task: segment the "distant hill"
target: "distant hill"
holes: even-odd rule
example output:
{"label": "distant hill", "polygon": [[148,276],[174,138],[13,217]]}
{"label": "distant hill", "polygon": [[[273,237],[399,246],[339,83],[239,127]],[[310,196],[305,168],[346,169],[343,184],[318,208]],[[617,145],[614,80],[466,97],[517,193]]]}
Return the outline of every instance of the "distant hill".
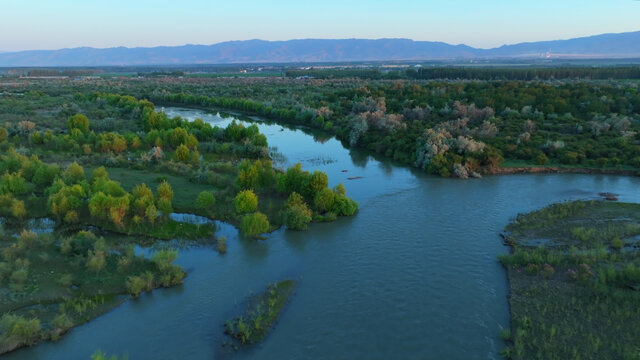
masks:
{"label": "distant hill", "polygon": [[631,33],[607,34],[565,40],[545,41],[507,45],[491,49],[479,49],[464,45],[453,45],[441,42],[417,41],[406,39],[379,39],[375,40],[359,39],[311,39],[280,41],[253,40],[224,42],[211,45],[189,45],[168,47],[134,48],[119,47],[101,49],[86,47],[56,50],[38,50],[0,53],[0,66],[88,66],[216,64],[247,63],[334,62],[365,61],[414,60],[489,58],[538,58],[542,57],[563,58],[619,58],[640,57],[640,31]]}

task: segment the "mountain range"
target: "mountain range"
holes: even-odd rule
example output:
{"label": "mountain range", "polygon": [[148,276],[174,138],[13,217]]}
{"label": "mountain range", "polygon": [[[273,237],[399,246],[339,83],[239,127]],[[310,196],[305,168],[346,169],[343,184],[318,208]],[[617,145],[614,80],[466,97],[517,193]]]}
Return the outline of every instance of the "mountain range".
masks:
{"label": "mountain range", "polygon": [[125,48],[127,47],[101,48],[82,47],[56,50],[33,50],[14,52],[0,52],[0,67],[41,66],[110,66],[133,65],[176,65],[199,64],[334,62],[423,60],[526,58],[627,58],[640,57],[640,31],[626,33],[606,34],[562,40],[521,43],[489,49],[482,49],[464,45],[453,45],[442,42],[418,41],[407,39],[308,39],[281,41],[252,40],[223,42],[211,45],[193,45]]}

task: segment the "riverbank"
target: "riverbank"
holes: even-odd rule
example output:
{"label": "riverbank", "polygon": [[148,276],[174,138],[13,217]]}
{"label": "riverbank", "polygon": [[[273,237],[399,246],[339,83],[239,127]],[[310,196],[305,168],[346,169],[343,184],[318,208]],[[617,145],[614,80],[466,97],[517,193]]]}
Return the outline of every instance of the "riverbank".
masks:
{"label": "riverbank", "polygon": [[632,319],[640,319],[640,249],[638,236],[640,236],[640,204],[599,201],[576,201],[557,204],[526,214],[522,214],[506,227],[506,243],[512,246],[513,253],[499,257],[507,271],[510,290],[509,298],[511,317],[511,330],[503,331],[503,336],[509,345],[501,354],[509,359],[635,359],[638,355],[637,340],[640,336],[640,330]]}
{"label": "riverbank", "polygon": [[637,170],[622,169],[594,168],[568,167],[552,166],[548,167],[534,166],[521,166],[517,167],[501,166],[494,169],[487,174],[492,175],[503,175],[526,174],[595,174],[612,175],[635,176],[639,175]]}

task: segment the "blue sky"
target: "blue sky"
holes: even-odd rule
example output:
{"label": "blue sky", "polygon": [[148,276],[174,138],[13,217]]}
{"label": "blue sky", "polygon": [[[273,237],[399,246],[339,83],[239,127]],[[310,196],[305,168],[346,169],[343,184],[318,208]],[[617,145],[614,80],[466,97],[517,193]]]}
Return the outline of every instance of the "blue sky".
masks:
{"label": "blue sky", "polygon": [[0,51],[12,51],[29,49],[52,49],[83,46],[103,47],[122,46],[147,46],[193,44],[209,44],[230,40],[262,39],[269,40],[284,40],[296,38],[369,38],[398,37],[420,40],[441,41],[456,44],[463,43],[478,47],[491,47],[518,42],[559,39],[613,32],[640,31],[640,0],[484,0],[399,0],[391,1],[369,0],[326,0],[322,1],[252,0],[219,1],[215,0],[108,0],[4,0],[0,6]]}

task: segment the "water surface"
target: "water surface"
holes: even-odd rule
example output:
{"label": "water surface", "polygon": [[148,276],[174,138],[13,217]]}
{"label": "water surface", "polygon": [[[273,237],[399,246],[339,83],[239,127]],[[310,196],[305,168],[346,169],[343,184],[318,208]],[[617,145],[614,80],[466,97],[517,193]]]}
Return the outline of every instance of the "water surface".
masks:
{"label": "water surface", "polygon": [[[425,359],[497,359],[504,345],[499,336],[500,326],[509,326],[506,275],[495,257],[507,251],[497,233],[519,212],[527,212],[561,200],[596,198],[599,191],[617,192],[621,201],[639,201],[637,178],[597,175],[522,175],[490,177],[477,180],[461,180],[432,177],[389,162],[375,159],[365,153],[344,149],[338,140],[276,125],[259,124],[260,129],[286,158],[285,165],[301,162],[306,170],[322,170],[328,173],[332,186],[343,181],[349,195],[361,204],[357,216],[326,224],[313,224],[307,232],[275,231],[264,241],[245,240],[229,225],[218,223],[221,233],[227,237],[228,253],[224,256],[205,248],[181,250],[178,261],[189,273],[182,286],[154,291],[78,328],[56,343],[47,343],[9,355],[8,359],[87,359],[97,348],[112,354],[129,354],[129,359]],[[223,356],[220,345],[224,340],[223,323],[242,309],[242,303],[250,293],[261,291],[265,285],[286,278],[298,279],[296,293],[274,330],[263,343],[233,356]],[[198,118],[225,127],[232,119],[195,110],[167,108],[166,113],[193,119]],[[359,180],[346,180],[361,175]]]}

